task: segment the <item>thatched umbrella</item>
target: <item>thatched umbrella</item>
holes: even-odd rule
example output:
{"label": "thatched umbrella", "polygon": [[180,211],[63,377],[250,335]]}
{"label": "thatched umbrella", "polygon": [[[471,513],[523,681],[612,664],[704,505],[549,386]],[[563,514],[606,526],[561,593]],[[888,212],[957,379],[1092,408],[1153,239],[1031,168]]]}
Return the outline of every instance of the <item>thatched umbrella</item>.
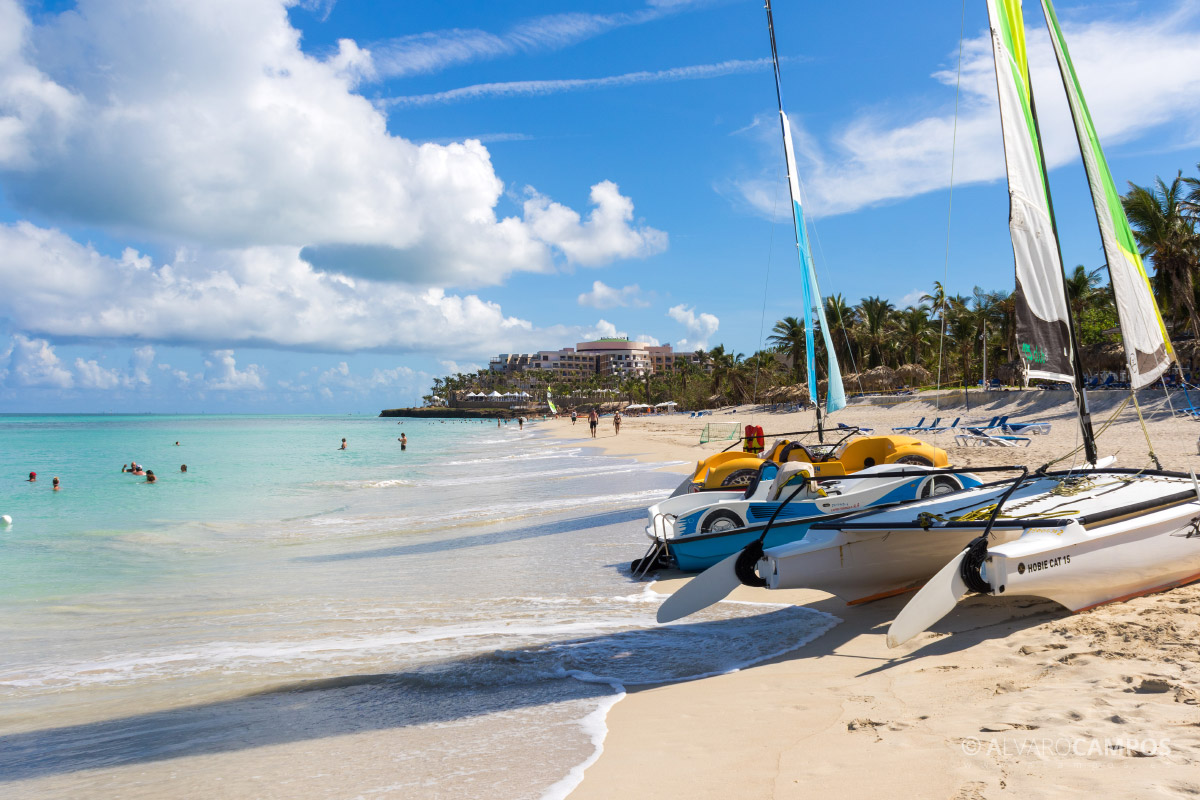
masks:
{"label": "thatched umbrella", "polygon": [[906,386],[922,386],[931,384],[934,380],[933,374],[923,367],[916,364],[903,364],[895,372],[896,378]]}
{"label": "thatched umbrella", "polygon": [[895,388],[897,384],[895,371],[885,365],[881,365],[862,374],[858,379],[866,391],[883,391]]}

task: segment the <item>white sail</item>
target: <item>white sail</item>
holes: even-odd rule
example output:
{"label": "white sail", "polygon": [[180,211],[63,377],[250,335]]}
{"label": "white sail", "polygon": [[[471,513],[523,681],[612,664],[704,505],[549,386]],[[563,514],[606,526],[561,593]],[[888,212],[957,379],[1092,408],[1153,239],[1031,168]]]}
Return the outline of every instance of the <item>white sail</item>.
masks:
{"label": "white sail", "polygon": [[1110,172],[1052,4],[1049,0],[1041,0],[1071,111],[1092,196],[1117,308],[1132,388],[1137,389],[1156,381],[1168,368],[1175,356],[1139,254],[1137,245]]}
{"label": "white sail", "polygon": [[1074,383],[1070,328],[1058,246],[1051,217],[1044,168],[1033,109],[1020,0],[987,0],[1000,102],[1001,121],[1010,196],[1010,231],[1015,256],[1017,337],[1019,350],[1028,377]]}

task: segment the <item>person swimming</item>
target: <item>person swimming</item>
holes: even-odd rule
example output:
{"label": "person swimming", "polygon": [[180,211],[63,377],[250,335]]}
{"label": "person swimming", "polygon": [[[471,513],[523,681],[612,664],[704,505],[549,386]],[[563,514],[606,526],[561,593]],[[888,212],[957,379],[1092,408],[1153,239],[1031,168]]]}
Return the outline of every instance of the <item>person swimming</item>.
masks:
{"label": "person swimming", "polygon": [[187,466],[188,465],[185,464],[181,465],[180,470],[182,473],[186,473],[188,471]]}
{"label": "person swimming", "polygon": [[156,477],[154,474],[153,470],[147,470],[145,473],[146,483],[156,483]]}
{"label": "person swimming", "polygon": [[52,481],[53,491],[60,491],[60,482],[59,477],[55,476]]}
{"label": "person swimming", "polygon": [[37,475],[36,472],[31,471],[27,480],[27,482],[36,482]]}

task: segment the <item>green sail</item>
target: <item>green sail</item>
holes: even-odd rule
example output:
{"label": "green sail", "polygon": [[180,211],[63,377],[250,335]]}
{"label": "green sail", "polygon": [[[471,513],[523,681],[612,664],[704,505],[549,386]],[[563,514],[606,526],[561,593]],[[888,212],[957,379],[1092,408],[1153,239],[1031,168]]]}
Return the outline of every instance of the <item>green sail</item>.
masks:
{"label": "green sail", "polygon": [[1137,389],[1156,381],[1168,368],[1175,356],[1160,312],[1156,303],[1131,229],[1102,149],[1051,0],[1041,0],[1042,6],[1062,77],[1090,187],[1117,307],[1132,388]]}

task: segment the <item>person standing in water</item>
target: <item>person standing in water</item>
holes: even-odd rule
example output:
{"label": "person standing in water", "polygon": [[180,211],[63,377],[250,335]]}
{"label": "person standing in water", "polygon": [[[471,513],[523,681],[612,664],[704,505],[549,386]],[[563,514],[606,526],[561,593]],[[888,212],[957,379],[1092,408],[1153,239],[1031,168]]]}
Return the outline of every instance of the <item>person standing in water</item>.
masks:
{"label": "person standing in water", "polygon": [[186,473],[187,471],[187,466],[186,464],[182,464],[180,468],[181,473]]}
{"label": "person standing in water", "polygon": [[156,477],[153,470],[147,470],[145,474],[146,478],[146,483],[156,483]]}
{"label": "person standing in water", "polygon": [[52,481],[53,491],[60,491],[60,482],[59,477],[55,476]]}
{"label": "person standing in water", "polygon": [[406,436],[403,432],[399,439],[401,446],[402,451],[406,450],[407,444],[407,440]]}
{"label": "person standing in water", "polygon": [[523,424],[524,420],[523,416],[518,418],[519,428],[521,430],[523,430]]}
{"label": "person standing in water", "polygon": [[36,482],[37,477],[36,472],[31,471],[27,480],[27,482]]}
{"label": "person standing in water", "polygon": [[339,449],[344,450],[348,449],[347,444],[346,438],[342,438],[341,441],[341,445]]}
{"label": "person standing in water", "polygon": [[591,438],[596,438],[597,434],[597,428],[599,421],[599,415],[594,407],[589,413],[588,417],[590,429]]}

